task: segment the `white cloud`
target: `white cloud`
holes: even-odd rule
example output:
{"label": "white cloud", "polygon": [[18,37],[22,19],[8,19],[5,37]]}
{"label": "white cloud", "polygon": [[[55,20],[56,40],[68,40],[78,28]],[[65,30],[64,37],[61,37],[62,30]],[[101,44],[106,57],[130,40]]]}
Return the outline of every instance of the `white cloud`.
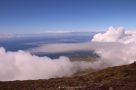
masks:
{"label": "white cloud", "polygon": [[136,33],[133,31],[134,32],[130,31],[124,31],[126,30],[122,27],[120,27],[116,29],[112,27],[111,27],[104,33],[100,33],[96,34],[92,40],[92,41],[97,42],[118,42],[126,44],[131,43],[136,43]]}
{"label": "white cloud", "polygon": [[126,32],[123,28],[113,29],[115,28],[110,28],[107,32],[103,33],[99,33],[95,35],[91,42],[82,43],[74,44],[54,44],[50,45],[50,44],[41,46],[36,48],[33,48],[32,51],[43,52],[64,52],[68,51],[85,50],[95,50],[95,51],[100,57],[97,61],[93,62],[77,61],[70,61],[69,58],[65,57],[61,57],[57,59],[52,59],[48,57],[44,56],[45,57],[40,57],[33,55],[28,52],[23,51],[11,52],[6,52],[4,48],[0,48],[0,80],[3,81],[19,80],[38,79],[46,79],[60,77],[66,76],[70,76],[76,72],[80,70],[91,69],[101,69],[107,67],[120,65],[132,63],[132,62],[136,61],[136,42],[135,33]]}
{"label": "white cloud", "polygon": [[4,48],[0,48],[0,81],[6,81],[19,80],[23,80],[40,79],[46,79],[59,77],[70,76],[77,72],[77,71],[81,70],[90,69],[88,68],[92,68],[96,67],[90,62],[80,61],[70,61],[69,58],[62,56],[60,58],[56,59],[52,59],[48,57],[44,56],[45,57],[40,57],[33,55],[30,54],[30,53],[22,51],[12,52],[6,52]]}
{"label": "white cloud", "polygon": [[[111,66],[126,64],[129,64],[135,61],[136,61],[136,33],[132,32],[125,31],[122,27],[120,28],[115,29],[112,27],[111,27],[104,33],[100,33],[96,34],[92,40],[92,42],[99,42],[99,44],[105,43],[105,46],[100,47],[99,50],[97,47],[95,51],[101,56],[101,60],[105,61],[107,63],[111,64]],[[107,43],[115,43],[118,44],[116,43],[120,44],[116,46],[114,45],[109,46]]]}
{"label": "white cloud", "polygon": [[[104,63],[108,66],[114,66],[119,65],[132,63],[132,62],[136,61],[136,37],[136,33],[125,31],[125,29],[121,27],[116,29],[115,29],[112,27],[111,27],[104,33],[99,33],[95,35],[91,42],[82,43],[78,43],[74,44],[75,43],[67,44],[62,43],[60,44],[51,44],[43,45],[39,47],[31,49],[30,51],[35,52],[48,52],[50,53],[74,51],[91,50],[93,50],[101,57],[99,61],[99,62]],[[100,66],[101,68],[101,65]]]}

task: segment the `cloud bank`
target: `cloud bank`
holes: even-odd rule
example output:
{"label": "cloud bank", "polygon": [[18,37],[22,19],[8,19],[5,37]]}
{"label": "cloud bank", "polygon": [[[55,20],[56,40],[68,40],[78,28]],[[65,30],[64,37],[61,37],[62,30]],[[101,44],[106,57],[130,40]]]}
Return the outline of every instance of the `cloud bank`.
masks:
{"label": "cloud bank", "polygon": [[116,29],[112,27],[110,27],[107,32],[103,33],[99,33],[94,36],[92,40],[92,41],[97,42],[119,42],[125,44],[136,43],[136,33],[132,32],[130,32],[124,31],[126,30],[122,27],[120,27]]}
{"label": "cloud bank", "polygon": [[70,76],[77,72],[78,71],[80,71],[91,68],[93,69],[97,68],[97,65],[94,65],[91,63],[83,61],[73,61],[73,62],[69,60],[69,58],[62,56],[60,58],[56,59],[52,59],[48,57],[40,57],[33,55],[30,54],[30,53],[22,51],[12,52],[6,52],[4,48],[0,48],[0,81],[6,81],[19,80],[23,80],[40,79],[46,79],[60,77],[66,76]]}
{"label": "cloud bank", "polygon": [[[96,47],[95,52],[101,56],[100,60],[104,61],[110,65],[113,66],[125,64],[129,64],[134,62],[135,60],[136,62],[136,33],[130,32],[132,33],[125,31],[125,29],[121,27],[120,27],[116,29],[112,27],[111,27],[104,33],[102,33],[96,34],[92,40],[92,42],[99,42],[99,44],[104,43],[108,45],[106,45],[98,49]],[[116,46],[114,45],[109,46],[108,44],[106,43],[115,43],[118,44],[116,43],[120,44]]]}
{"label": "cloud bank", "polygon": [[90,42],[73,44],[74,43],[68,44],[55,44],[43,45],[39,47],[31,49],[30,51],[47,52],[53,53],[54,52],[65,52],[69,51],[88,50],[94,50],[100,57],[99,59],[94,62],[78,61],[70,61],[69,58],[62,56],[60,58],[56,59],[52,59],[48,57],[44,56],[44,57],[35,56],[28,52],[24,51],[9,52],[4,49],[5,48],[0,48],[0,81],[4,81],[21,80],[41,79],[46,79],[59,77],[70,76],[79,71],[80,71],[88,69],[100,69],[108,67],[126,64],[129,64],[135,61],[136,61],[136,33],[124,31],[126,30],[122,28],[113,29],[115,28],[111,27],[104,33],[100,33],[96,34],[92,40]]}
{"label": "cloud bank", "polygon": [[103,33],[99,33],[95,35],[94,35],[93,39],[89,42],[84,43],[80,43],[72,44],[74,43],[68,44],[61,43],[57,44],[52,44],[42,45],[36,48],[30,49],[31,52],[48,52],[53,53],[62,52],[77,51],[88,50],[92,50],[94,51],[100,56],[99,61],[99,62],[104,63],[108,66],[113,66],[127,64],[134,62],[136,59],[136,33],[132,32],[133,31],[129,32],[127,31],[122,27],[120,27],[116,29],[112,27],[110,27],[107,31]]}

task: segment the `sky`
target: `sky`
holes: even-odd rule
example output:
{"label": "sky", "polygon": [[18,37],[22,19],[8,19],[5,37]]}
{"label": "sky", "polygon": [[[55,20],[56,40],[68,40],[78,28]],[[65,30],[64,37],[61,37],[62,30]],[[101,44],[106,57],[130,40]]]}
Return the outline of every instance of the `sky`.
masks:
{"label": "sky", "polygon": [[16,33],[24,33],[22,32],[28,33],[33,32],[60,31],[92,31],[90,32],[98,31],[102,31],[109,27],[110,26],[119,27],[117,26],[122,26],[129,29],[136,29],[136,0],[0,0],[0,33],[11,33],[9,32]]}

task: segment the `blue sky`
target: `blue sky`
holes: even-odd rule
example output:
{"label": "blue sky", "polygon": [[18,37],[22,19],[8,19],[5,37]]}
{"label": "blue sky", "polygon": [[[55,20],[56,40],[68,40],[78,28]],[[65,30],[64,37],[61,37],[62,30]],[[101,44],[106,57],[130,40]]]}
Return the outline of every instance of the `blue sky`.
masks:
{"label": "blue sky", "polygon": [[22,32],[36,32],[55,31],[59,31],[57,30],[66,31],[101,31],[109,27],[110,26],[116,26],[114,27],[122,26],[126,28],[132,29],[136,29],[136,0],[0,0],[0,32],[15,32],[13,33]]}

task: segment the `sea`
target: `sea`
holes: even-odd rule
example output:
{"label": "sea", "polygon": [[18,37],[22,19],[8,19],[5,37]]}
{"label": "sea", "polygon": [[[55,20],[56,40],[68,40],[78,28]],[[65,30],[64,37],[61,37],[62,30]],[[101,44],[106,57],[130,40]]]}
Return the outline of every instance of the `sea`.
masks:
{"label": "sea", "polygon": [[[78,43],[87,42],[91,41],[92,37],[97,33],[91,32],[71,32],[67,33],[51,33],[35,34],[24,34],[22,35],[18,34],[14,36],[15,35],[11,35],[14,37],[7,37],[9,38],[4,37],[3,39],[1,36],[0,41],[0,47],[4,47],[6,50],[7,51],[12,51],[25,50],[36,47],[42,44],[47,44],[64,43]],[[78,56],[78,55],[82,56],[89,55],[93,55],[91,51],[73,51],[71,52],[55,53],[35,53],[35,55],[40,56],[47,56],[51,58],[58,58],[60,56]]]}

